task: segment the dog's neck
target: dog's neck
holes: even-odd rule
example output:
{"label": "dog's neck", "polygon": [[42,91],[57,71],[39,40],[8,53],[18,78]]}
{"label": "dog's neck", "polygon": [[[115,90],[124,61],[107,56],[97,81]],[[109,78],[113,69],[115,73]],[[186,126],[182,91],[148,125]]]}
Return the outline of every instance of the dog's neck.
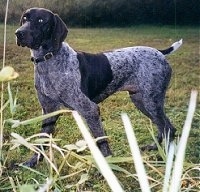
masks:
{"label": "dog's neck", "polygon": [[41,46],[37,49],[30,49],[31,54],[31,58],[32,57],[36,58],[43,57],[48,53],[53,52],[50,50],[43,49],[43,47]]}
{"label": "dog's neck", "polygon": [[52,53],[55,55],[59,50],[60,49],[56,50],[55,49],[52,44],[50,39],[48,42],[48,40],[46,41],[44,41],[38,49],[31,49],[31,57],[37,58],[45,56],[46,54],[51,52]]}
{"label": "dog's neck", "polygon": [[[44,49],[41,45],[37,50],[35,49],[30,49],[31,55],[31,61],[35,63],[36,64],[42,61],[48,60],[60,54],[64,54],[62,52],[66,53],[65,54],[66,59],[67,58],[69,54],[67,53],[71,52],[75,53],[75,52],[72,48],[71,49],[67,43],[63,42],[61,45],[60,49],[58,51],[54,52],[53,53],[52,48],[50,49]],[[36,62],[36,60],[39,60],[39,62]],[[44,58],[45,57],[47,58]]]}
{"label": "dog's neck", "polygon": [[51,45],[47,43],[42,45],[37,49],[33,49],[29,50],[31,51],[31,61],[32,61],[37,64],[37,63],[45,61],[52,58],[54,56],[58,53],[59,49],[57,50],[54,49],[53,46],[49,46]]}

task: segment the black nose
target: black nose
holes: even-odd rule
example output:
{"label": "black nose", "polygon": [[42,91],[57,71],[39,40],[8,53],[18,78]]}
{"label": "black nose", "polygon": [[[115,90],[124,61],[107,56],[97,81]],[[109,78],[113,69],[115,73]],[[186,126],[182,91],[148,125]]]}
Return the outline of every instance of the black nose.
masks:
{"label": "black nose", "polygon": [[25,34],[25,32],[20,30],[16,30],[15,35],[16,35],[18,39],[23,39]]}

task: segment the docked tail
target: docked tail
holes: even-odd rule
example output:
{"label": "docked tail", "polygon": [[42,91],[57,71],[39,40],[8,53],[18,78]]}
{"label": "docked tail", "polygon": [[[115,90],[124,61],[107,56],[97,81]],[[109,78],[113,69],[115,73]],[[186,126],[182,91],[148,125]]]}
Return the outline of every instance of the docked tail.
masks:
{"label": "docked tail", "polygon": [[168,48],[164,50],[159,50],[162,54],[166,55],[170,54],[178,49],[182,44],[182,39],[172,44],[171,47]]}

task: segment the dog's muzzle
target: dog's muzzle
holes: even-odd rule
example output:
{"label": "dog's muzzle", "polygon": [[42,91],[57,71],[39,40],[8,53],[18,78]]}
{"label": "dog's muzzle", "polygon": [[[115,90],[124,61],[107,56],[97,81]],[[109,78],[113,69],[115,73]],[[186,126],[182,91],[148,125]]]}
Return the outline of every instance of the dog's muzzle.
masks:
{"label": "dog's muzzle", "polygon": [[18,28],[15,33],[16,37],[16,42],[18,46],[22,46],[23,47],[28,46],[26,47],[31,48],[35,47],[36,43],[37,45],[37,40],[35,39],[34,38],[31,30],[29,29],[25,29],[27,28],[23,26],[19,28]]}
{"label": "dog's muzzle", "polygon": [[[16,30],[15,34],[17,39],[15,40],[18,42],[16,42],[19,47],[21,44],[21,46],[25,46],[24,38],[25,36],[25,32],[24,31]],[[24,42],[24,43],[23,44],[23,42]]]}
{"label": "dog's muzzle", "polygon": [[16,37],[16,42],[18,46],[22,46],[22,47],[26,46],[27,43],[26,42],[25,38],[26,34],[25,31],[24,31],[17,29],[15,33]]}

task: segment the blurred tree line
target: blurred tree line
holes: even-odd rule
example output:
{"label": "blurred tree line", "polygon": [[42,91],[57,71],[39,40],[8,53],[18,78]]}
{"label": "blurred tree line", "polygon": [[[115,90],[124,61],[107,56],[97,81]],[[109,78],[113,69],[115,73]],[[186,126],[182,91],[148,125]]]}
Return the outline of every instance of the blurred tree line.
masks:
{"label": "blurred tree line", "polygon": [[[59,14],[62,18],[68,25],[87,26],[96,26],[101,25],[118,26],[140,24],[173,24],[184,25],[189,24],[196,25],[200,24],[200,4],[199,0],[33,0],[10,0],[8,18],[8,22],[12,23],[19,22],[20,17],[23,11],[31,7],[42,7],[47,8]],[[6,0],[0,0],[0,22],[4,21],[5,12]]]}

